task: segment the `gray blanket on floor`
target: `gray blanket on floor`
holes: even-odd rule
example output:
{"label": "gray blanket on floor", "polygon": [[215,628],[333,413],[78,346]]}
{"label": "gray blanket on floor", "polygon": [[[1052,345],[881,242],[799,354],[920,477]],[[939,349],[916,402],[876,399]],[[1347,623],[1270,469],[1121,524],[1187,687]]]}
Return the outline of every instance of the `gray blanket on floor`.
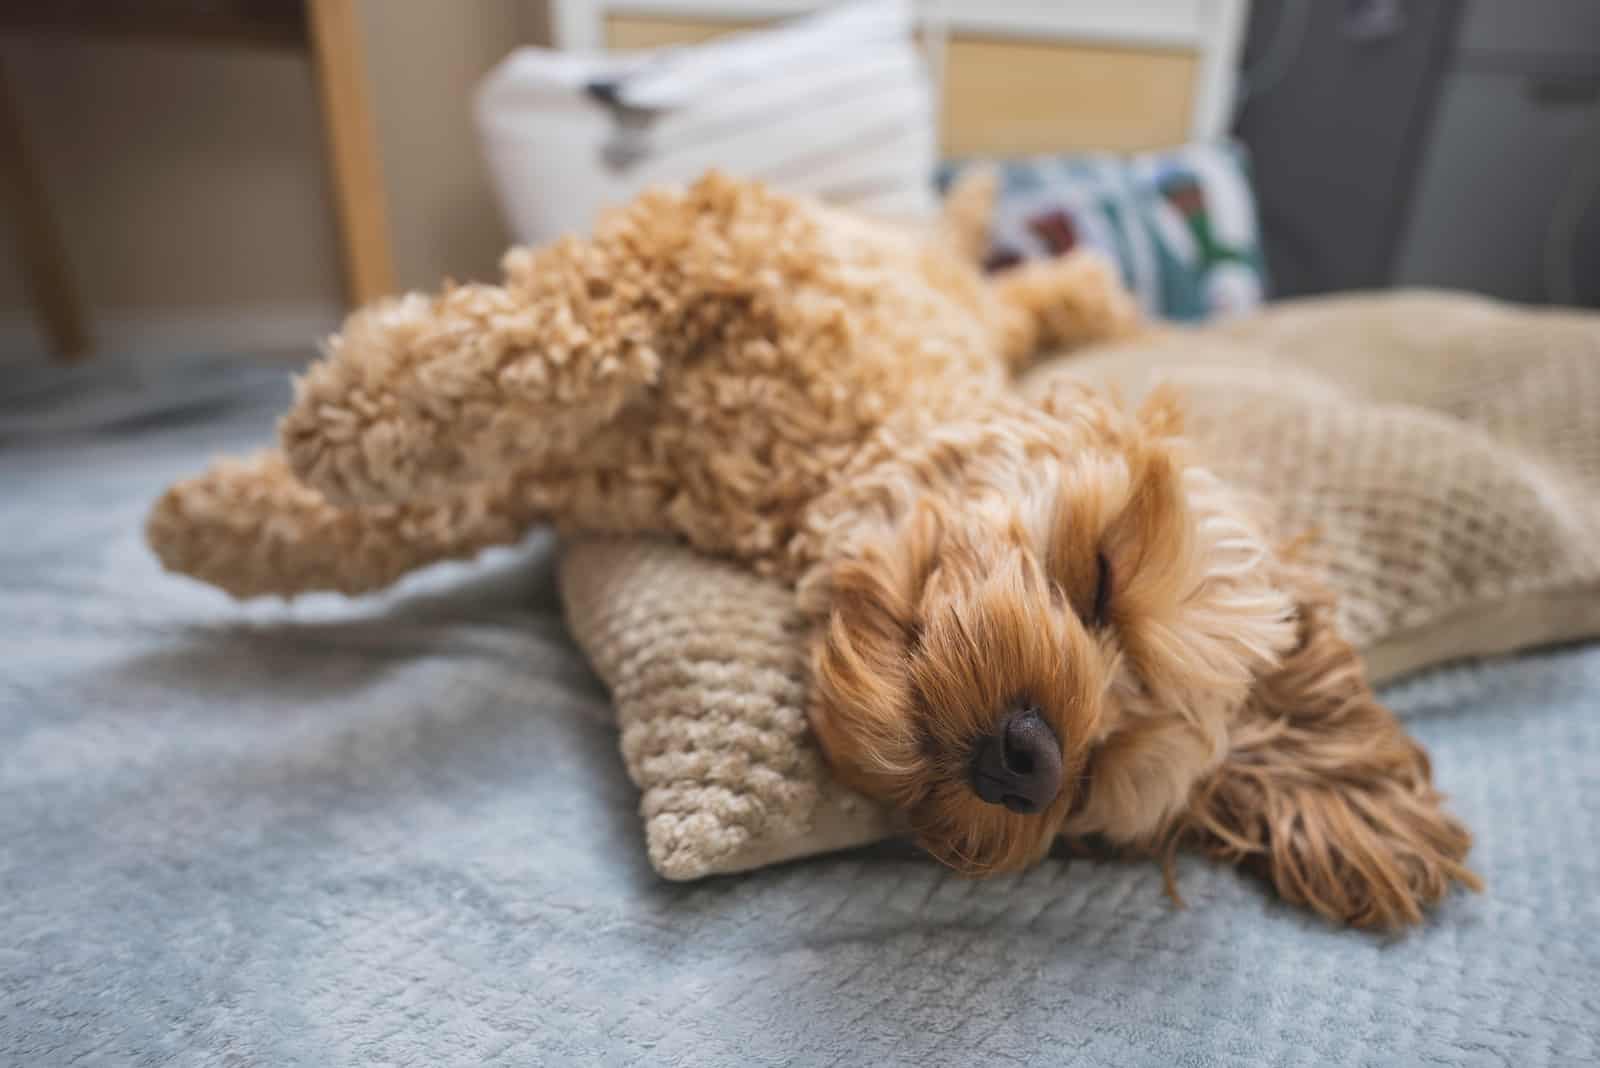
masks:
{"label": "gray blanket on floor", "polygon": [[143,509],[166,481],[198,467],[210,452],[264,443],[284,395],[274,388],[223,414],[94,437],[9,444],[0,456],[0,1063],[32,1067],[70,1064],[317,1065],[1175,1064],[1596,1064],[1600,1044],[1600,648],[1441,671],[1390,694],[1433,753],[1438,777],[1476,834],[1487,894],[1454,898],[1427,927],[1397,941],[1337,931],[1273,901],[1254,883],[1191,858],[1179,870],[1188,909],[1173,908],[1151,866],[1054,860],[1023,876],[974,884],[894,845],[686,887],[662,882],[648,869],[604,694],[562,629],[547,541],[418,577],[384,600],[237,606],[207,589],[160,573],[139,538]]}

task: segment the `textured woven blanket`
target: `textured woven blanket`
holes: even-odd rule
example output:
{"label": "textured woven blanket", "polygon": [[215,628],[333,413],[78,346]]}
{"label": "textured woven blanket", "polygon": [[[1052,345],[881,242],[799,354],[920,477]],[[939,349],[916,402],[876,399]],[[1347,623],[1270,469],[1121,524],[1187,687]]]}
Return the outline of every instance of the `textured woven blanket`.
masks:
{"label": "textured woven blanket", "polygon": [[[1518,308],[1460,295],[1416,292],[1287,302],[1246,321],[1074,354],[1037,368],[1021,387],[1035,393],[1063,375],[1114,386],[1131,400],[1161,379],[1176,381],[1187,395],[1188,433],[1218,473],[1265,501],[1284,539],[1311,535],[1311,556],[1340,596],[1340,624],[1379,681],[1436,663],[1600,634],[1600,314]],[[694,878],[860,844],[886,835],[885,814],[830,780],[805,721],[804,644],[797,615],[781,587],[663,542],[600,539],[571,546],[561,573],[573,632],[616,697],[624,760],[640,788],[650,860],[667,878]]]}
{"label": "textured woven blanket", "polygon": [[1054,861],[1024,876],[974,884],[893,843],[688,885],[661,880],[639,846],[638,793],[618,759],[610,701],[562,626],[548,542],[416,576],[382,600],[237,606],[210,589],[160,573],[139,532],[150,498],[207,454],[265,443],[287,392],[274,390],[257,405],[166,426],[0,449],[0,1066],[648,1066],[1069,1064],[1089,1066],[1356,1065],[1586,1065],[1600,1060],[1600,849],[1600,649],[1577,650],[1432,674],[1391,691],[1480,842],[1473,858],[1489,892],[1453,899],[1429,925],[1394,943],[1332,930],[1229,871],[1186,859],[1179,870],[1189,909],[1174,909],[1149,865]]}

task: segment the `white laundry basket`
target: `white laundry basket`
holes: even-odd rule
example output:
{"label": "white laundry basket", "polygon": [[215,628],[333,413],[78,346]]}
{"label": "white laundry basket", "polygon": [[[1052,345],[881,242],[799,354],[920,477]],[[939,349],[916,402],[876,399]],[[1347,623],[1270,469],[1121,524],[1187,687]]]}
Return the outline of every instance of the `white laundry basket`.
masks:
{"label": "white laundry basket", "polygon": [[711,167],[888,217],[918,220],[933,210],[937,140],[933,90],[913,38],[914,14],[909,0],[875,0],[832,8],[767,30],[739,34],[700,45],[620,54],[576,54],[529,47],[515,51],[485,78],[477,93],[476,120],[498,197],[516,240],[536,245],[566,233],[587,231],[602,209],[626,201],[648,185],[688,183]]}

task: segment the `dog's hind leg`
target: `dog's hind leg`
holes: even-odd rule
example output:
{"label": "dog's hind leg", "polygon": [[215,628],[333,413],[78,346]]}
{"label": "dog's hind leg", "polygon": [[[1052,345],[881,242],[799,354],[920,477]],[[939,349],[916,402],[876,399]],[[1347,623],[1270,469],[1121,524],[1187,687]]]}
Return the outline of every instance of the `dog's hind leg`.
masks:
{"label": "dog's hind leg", "polygon": [[624,426],[634,430],[659,413],[668,372],[717,340],[730,321],[751,316],[750,305],[758,293],[782,293],[784,279],[811,271],[819,244],[813,212],[755,186],[712,175],[681,192],[651,190],[601,220],[591,239],[567,238],[543,249],[515,249],[505,257],[505,285],[466,285],[381,303],[357,313],[299,385],[296,401],[280,427],[281,444],[293,472],[336,504],[374,504],[453,492],[469,482],[517,471],[559,471],[592,461],[592,435]]}
{"label": "dog's hind leg", "polygon": [[344,505],[389,503],[456,493],[466,484],[540,466],[561,467],[581,452],[584,439],[642,396],[657,379],[661,363],[647,312],[617,309],[598,266],[586,271],[582,244],[571,241],[537,253],[512,253],[507,265],[534,285],[458,285],[436,296],[412,295],[377,303],[354,314],[317,364],[297,383],[295,404],[280,423],[280,442],[291,470],[333,503]]}
{"label": "dog's hind leg", "polygon": [[248,458],[221,460],[199,476],[175,484],[156,502],[146,522],[146,540],[167,569],[201,579],[237,597],[332,591],[352,595],[383,588],[408,572],[440,560],[469,558],[489,547],[517,542],[568,490],[563,484],[535,484],[519,478],[491,480],[471,486],[451,496],[425,502],[358,507],[336,506],[295,478],[279,452],[269,450]]}

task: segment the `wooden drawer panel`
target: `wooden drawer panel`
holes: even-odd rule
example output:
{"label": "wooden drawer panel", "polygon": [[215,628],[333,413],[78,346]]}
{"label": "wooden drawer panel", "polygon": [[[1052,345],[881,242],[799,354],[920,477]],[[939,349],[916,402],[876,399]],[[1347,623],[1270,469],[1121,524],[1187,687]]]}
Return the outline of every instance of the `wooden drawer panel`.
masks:
{"label": "wooden drawer panel", "polygon": [[738,20],[699,19],[648,15],[613,15],[605,17],[606,44],[608,48],[620,51],[642,50],[660,47],[699,43],[727,33],[753,28],[761,23]]}
{"label": "wooden drawer panel", "polygon": [[1010,155],[1093,149],[1123,151],[1182,143],[1189,129],[1198,59],[1193,53],[1175,50],[1109,47],[1105,45],[996,39],[955,38],[947,46],[942,143],[946,155]]}

